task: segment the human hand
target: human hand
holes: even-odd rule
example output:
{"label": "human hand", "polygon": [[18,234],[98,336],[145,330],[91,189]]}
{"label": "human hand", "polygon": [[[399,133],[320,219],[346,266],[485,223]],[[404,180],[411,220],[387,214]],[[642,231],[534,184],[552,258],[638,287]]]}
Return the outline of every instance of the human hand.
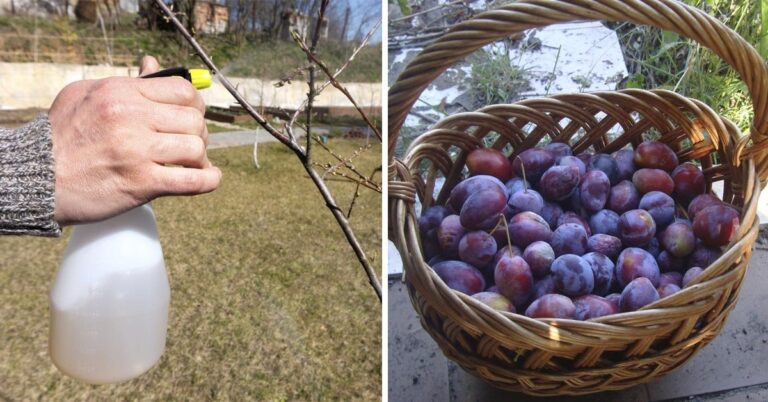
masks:
{"label": "human hand", "polygon": [[[204,119],[205,105],[200,95],[188,81],[178,77],[144,79],[134,78],[112,77],[107,79],[78,81],[67,86],[58,95],[49,112],[53,138],[53,151],[55,163],[55,220],[61,225],[90,222],[108,218],[164,195],[192,195],[210,192],[217,188],[221,179],[221,171],[208,160],[206,152],[208,134]],[[158,70],[160,66],[153,57],[144,57],[139,74],[145,75]]]}

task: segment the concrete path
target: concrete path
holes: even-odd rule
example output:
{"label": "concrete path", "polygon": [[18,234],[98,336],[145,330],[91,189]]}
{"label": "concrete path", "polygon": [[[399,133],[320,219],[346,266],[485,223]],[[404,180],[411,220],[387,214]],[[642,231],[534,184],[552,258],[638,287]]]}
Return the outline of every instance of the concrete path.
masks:
{"label": "concrete path", "polygon": [[683,367],[656,381],[620,392],[605,393],[579,398],[534,398],[519,394],[501,391],[468,374],[444,356],[432,338],[424,331],[410,302],[405,286],[397,279],[389,280],[389,322],[388,345],[389,376],[388,393],[390,401],[497,401],[504,400],[527,401],[637,401],[678,400],[725,401],[768,400],[768,320],[768,291],[768,250],[756,246],[741,290],[738,303],[728,318],[725,328],[714,340]]}
{"label": "concrete path", "polygon": [[[209,135],[208,149],[213,149],[231,147],[246,145],[250,145],[257,141],[260,143],[277,142],[275,138],[269,134],[266,130],[260,128],[255,130],[245,130],[214,133]],[[317,128],[312,131],[319,134],[327,134],[329,130],[322,128]],[[294,133],[300,138],[306,134],[303,130],[298,129]]]}

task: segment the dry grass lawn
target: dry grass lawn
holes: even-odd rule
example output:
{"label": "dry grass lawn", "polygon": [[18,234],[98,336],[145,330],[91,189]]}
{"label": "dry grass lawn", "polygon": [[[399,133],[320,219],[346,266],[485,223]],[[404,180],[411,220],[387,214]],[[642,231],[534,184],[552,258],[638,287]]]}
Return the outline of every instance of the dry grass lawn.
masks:
{"label": "dry grass lawn", "polygon": [[[166,351],[159,364],[138,379],[114,386],[87,386],[59,374],[48,357],[48,293],[70,230],[62,240],[21,237],[0,237],[0,400],[320,400],[378,400],[381,394],[381,332],[380,305],[343,235],[294,156],[275,143],[260,147],[261,170],[255,171],[250,162],[251,147],[216,150],[209,154],[225,173],[222,187],[211,195],[189,198],[167,198],[154,201],[172,292],[171,311]],[[363,191],[351,219],[374,267],[381,271],[381,197],[372,191]],[[356,163],[366,173],[380,164],[381,147],[377,144]],[[341,205],[348,205],[354,185],[336,181],[330,183]],[[361,142],[332,140],[331,147],[348,156]],[[329,159],[319,147],[315,157]]]}

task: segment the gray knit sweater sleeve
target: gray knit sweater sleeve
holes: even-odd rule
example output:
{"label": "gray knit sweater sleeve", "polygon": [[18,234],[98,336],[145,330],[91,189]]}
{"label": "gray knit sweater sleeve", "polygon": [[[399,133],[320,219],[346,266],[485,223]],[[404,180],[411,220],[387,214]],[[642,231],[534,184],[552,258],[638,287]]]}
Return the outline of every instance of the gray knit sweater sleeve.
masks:
{"label": "gray knit sweater sleeve", "polygon": [[59,226],[54,220],[54,166],[51,127],[46,115],[41,115],[31,123],[17,129],[0,129],[0,234],[51,236],[58,236],[62,233]]}

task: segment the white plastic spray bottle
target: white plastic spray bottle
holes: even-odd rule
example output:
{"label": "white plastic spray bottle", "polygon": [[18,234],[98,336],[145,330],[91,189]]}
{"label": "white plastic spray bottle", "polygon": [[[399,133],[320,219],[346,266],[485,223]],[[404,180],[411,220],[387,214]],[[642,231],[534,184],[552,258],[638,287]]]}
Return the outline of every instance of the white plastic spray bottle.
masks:
{"label": "white plastic spray bottle", "polygon": [[[141,375],[157,363],[164,352],[170,299],[170,290],[154,214],[149,203],[104,221],[75,226],[50,294],[50,310],[51,314],[49,348],[51,359],[60,371],[83,382],[94,384],[103,384],[123,382]],[[211,76],[207,70],[189,70],[178,68],[161,71],[145,78],[172,75],[181,75],[189,80],[199,89],[211,86]]]}
{"label": "white plastic spray bottle", "polygon": [[95,384],[117,383],[137,377],[151,368],[159,359],[164,351],[170,298],[170,290],[153,212],[148,204],[101,222],[81,225],[74,228],[50,295],[51,323],[49,348],[52,360],[61,372],[84,382]]}

